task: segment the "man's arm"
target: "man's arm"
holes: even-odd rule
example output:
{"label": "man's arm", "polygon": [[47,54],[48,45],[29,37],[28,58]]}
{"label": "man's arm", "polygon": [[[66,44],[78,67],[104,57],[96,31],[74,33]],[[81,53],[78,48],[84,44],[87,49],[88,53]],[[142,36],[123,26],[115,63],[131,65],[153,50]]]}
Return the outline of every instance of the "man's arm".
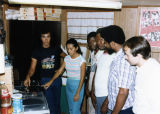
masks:
{"label": "man's arm", "polygon": [[114,108],[112,114],[118,114],[122,109],[125,103],[129,93],[129,89],[121,88],[120,87],[119,91],[116,101],[115,107]]}
{"label": "man's arm", "polygon": [[106,114],[108,110],[108,102],[109,104],[108,100],[108,96],[107,96],[101,107],[101,112],[102,114]]}
{"label": "man's arm", "polygon": [[95,83],[95,78],[97,67],[96,67],[95,71],[92,82],[91,97],[92,103],[94,108],[96,108],[96,99],[95,92],[95,88],[94,81]]}
{"label": "man's arm", "polygon": [[52,77],[51,80],[43,85],[41,86],[44,87],[46,89],[48,89],[50,86],[54,81],[56,79],[64,72],[65,66],[65,62],[63,62],[63,64],[61,66]]}
{"label": "man's arm", "polygon": [[28,74],[27,73],[26,78],[24,82],[24,85],[28,87],[29,85],[30,87],[30,79],[33,75],[35,72],[36,67],[37,63],[37,60],[33,58],[32,59],[31,64]]}
{"label": "man's arm", "polygon": [[60,55],[63,59],[67,54],[66,53],[62,51],[60,54]]}

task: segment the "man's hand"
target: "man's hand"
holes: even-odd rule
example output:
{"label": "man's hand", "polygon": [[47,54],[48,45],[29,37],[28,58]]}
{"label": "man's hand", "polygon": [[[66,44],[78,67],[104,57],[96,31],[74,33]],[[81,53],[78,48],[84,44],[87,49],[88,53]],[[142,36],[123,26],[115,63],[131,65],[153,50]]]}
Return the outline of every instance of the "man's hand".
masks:
{"label": "man's hand", "polygon": [[108,105],[105,103],[103,103],[101,107],[101,112],[102,114],[106,114],[108,110]]}
{"label": "man's hand", "polygon": [[94,108],[96,109],[96,97],[93,91],[91,91],[91,97],[92,103]]}
{"label": "man's hand", "polygon": [[76,101],[80,100],[79,99],[79,93],[76,93],[73,100]]}
{"label": "man's hand", "polygon": [[108,96],[107,96],[103,103],[101,107],[101,112],[102,114],[106,114],[108,111]]}
{"label": "man's hand", "polygon": [[48,90],[47,89],[51,86],[50,85],[53,83],[49,81],[50,82],[48,82],[45,84],[41,86],[45,88],[44,89]]}
{"label": "man's hand", "polygon": [[89,90],[86,86],[85,91],[87,97],[91,97],[90,94]]}
{"label": "man's hand", "polygon": [[30,77],[27,77],[24,82],[24,86],[29,87],[31,82]]}
{"label": "man's hand", "polygon": [[118,114],[118,113],[113,111],[111,114]]}

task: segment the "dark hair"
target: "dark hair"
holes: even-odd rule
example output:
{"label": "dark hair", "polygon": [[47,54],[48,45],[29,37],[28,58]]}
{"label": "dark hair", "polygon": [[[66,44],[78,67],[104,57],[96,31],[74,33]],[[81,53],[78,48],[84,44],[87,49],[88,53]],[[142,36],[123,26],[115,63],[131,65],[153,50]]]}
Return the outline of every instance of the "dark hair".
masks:
{"label": "dark hair", "polygon": [[90,32],[87,36],[87,42],[89,42],[89,41],[92,37],[95,38],[96,36],[96,32]]}
{"label": "dark hair", "polygon": [[130,48],[131,50],[132,55],[135,57],[138,55],[136,54],[141,54],[145,60],[146,59],[147,59],[151,57],[151,48],[149,43],[144,37],[140,36],[136,36],[134,37],[133,37],[129,39],[124,43],[123,48],[126,47]]}
{"label": "dark hair", "polygon": [[105,27],[100,30],[99,32],[102,38],[105,38],[103,39],[109,43],[113,41],[117,43],[122,45],[125,41],[125,35],[122,28],[116,25],[112,25]]}
{"label": "dark hair", "polygon": [[40,33],[40,35],[50,33],[51,35],[51,32],[46,30],[42,30]]}
{"label": "dark hair", "polygon": [[[53,32],[46,30],[42,30],[40,33],[40,38],[42,37],[42,34],[48,34],[49,33],[51,38],[50,43],[50,47],[56,47],[57,46],[56,41],[54,44],[54,36]],[[40,45],[41,47],[42,45],[42,43],[40,39]]]}
{"label": "dark hair", "polygon": [[101,32],[103,28],[98,28],[96,32],[97,35],[99,32],[101,36]]}
{"label": "dark hair", "polygon": [[74,38],[70,38],[66,43],[66,47],[68,43],[69,44],[73,44],[73,45],[76,49],[78,47],[77,53],[81,54],[82,56],[82,52],[78,43]]}

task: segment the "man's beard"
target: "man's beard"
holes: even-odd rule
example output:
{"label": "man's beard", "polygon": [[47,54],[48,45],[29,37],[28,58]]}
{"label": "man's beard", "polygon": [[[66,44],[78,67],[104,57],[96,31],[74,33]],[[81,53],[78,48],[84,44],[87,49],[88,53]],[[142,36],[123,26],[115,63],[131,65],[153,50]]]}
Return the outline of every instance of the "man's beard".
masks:
{"label": "man's beard", "polygon": [[109,53],[110,55],[114,53],[115,51],[111,48],[107,48],[108,55]]}
{"label": "man's beard", "polygon": [[105,51],[106,50],[109,55],[110,53],[110,55],[116,52],[111,48],[102,47],[104,48],[99,48],[100,50],[104,50]]}

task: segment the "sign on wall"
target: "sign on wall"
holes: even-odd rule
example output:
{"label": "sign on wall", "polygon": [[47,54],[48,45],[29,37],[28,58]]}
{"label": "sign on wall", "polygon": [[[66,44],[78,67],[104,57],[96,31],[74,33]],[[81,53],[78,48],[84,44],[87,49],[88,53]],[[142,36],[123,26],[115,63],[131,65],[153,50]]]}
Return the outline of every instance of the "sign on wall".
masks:
{"label": "sign on wall", "polygon": [[139,34],[145,37],[149,42],[152,47],[160,47],[160,7],[151,7],[145,8],[145,7],[141,9],[140,18],[140,29]]}

